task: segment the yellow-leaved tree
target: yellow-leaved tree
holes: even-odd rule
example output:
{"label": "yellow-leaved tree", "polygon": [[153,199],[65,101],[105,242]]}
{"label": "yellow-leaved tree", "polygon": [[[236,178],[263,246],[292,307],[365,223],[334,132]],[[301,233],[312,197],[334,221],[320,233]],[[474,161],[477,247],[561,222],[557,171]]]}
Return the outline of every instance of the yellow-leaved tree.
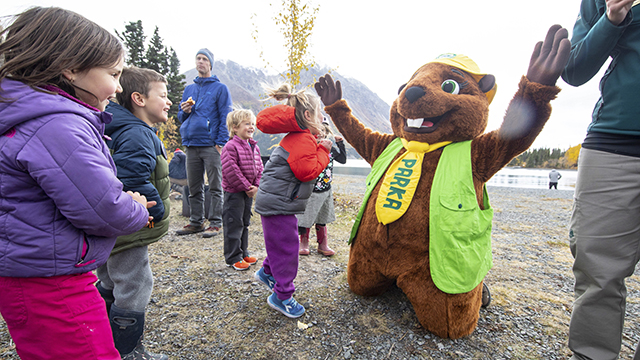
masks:
{"label": "yellow-leaved tree", "polygon": [[561,160],[563,167],[564,168],[569,169],[573,169],[577,168],[579,154],[581,149],[581,144],[578,145],[570,148],[565,152],[564,156]]}
{"label": "yellow-leaved tree", "polygon": [[[301,72],[307,71],[315,65],[315,60],[309,51],[310,41],[319,7],[314,7],[308,1],[294,0],[282,0],[280,7],[276,9],[276,14],[272,19],[279,28],[280,32],[284,39],[284,47],[286,51],[285,70],[281,70],[282,66],[273,66],[262,50],[259,55],[267,67],[274,69],[279,73],[283,81],[299,89],[301,85],[308,87],[313,86],[313,81],[308,84],[301,84]],[[269,154],[279,143],[283,134],[263,134],[259,132],[254,137],[260,145],[263,156]],[[253,23],[252,37],[258,45],[257,13],[251,16]],[[269,102],[265,102],[263,106],[269,106]]]}
{"label": "yellow-leaved tree", "polygon": [[[319,6],[313,7],[309,2],[298,0],[282,0],[281,8],[278,10],[278,14],[273,18],[280,31],[284,38],[284,46],[287,51],[286,66],[286,70],[280,74],[286,81],[295,87],[301,84],[300,75],[303,70],[307,71],[311,67],[315,66],[315,61],[309,52],[309,41],[314,27],[316,16],[319,10]],[[252,34],[253,39],[258,43],[258,30],[255,22]],[[272,66],[270,62],[266,59],[263,50],[259,55],[267,65]],[[257,15],[253,14],[251,19],[255,19]]]}

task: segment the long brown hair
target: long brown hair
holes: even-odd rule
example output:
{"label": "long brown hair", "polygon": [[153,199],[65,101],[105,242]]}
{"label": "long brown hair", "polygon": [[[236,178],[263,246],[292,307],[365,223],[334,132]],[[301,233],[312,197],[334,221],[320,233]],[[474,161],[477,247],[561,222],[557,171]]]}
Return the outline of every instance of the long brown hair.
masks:
{"label": "long brown hair", "polygon": [[320,103],[319,99],[316,95],[303,91],[295,91],[292,85],[285,83],[276,88],[266,88],[267,94],[269,97],[278,101],[287,100],[287,105],[295,108],[295,114],[296,120],[301,129],[314,129],[316,134],[323,131],[322,125],[314,122],[307,121],[304,115],[305,111],[309,111],[313,118],[318,110]]}
{"label": "long brown hair", "polygon": [[[117,63],[124,56],[124,48],[118,39],[103,28],[75,12],[55,7],[33,7],[16,16],[11,24],[0,33],[0,38],[6,37],[0,45],[0,81],[6,78],[20,81],[34,88],[45,85],[53,85],[76,97],[76,90],[86,91],[75,86],[61,74],[66,70],[73,70],[81,72],[96,67],[109,67]],[[8,100],[0,95],[0,102]]]}

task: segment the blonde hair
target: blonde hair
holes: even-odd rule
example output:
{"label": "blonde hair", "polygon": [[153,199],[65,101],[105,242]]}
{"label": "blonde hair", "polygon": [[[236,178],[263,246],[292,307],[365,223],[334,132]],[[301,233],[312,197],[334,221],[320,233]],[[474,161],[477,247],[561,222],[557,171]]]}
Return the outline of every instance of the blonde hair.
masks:
{"label": "blonde hair", "polygon": [[265,88],[268,96],[278,101],[286,100],[287,105],[295,108],[295,114],[296,120],[301,129],[314,129],[316,134],[323,131],[322,125],[315,122],[311,122],[307,121],[304,115],[307,110],[314,118],[320,105],[320,99],[315,95],[302,90],[296,92],[292,85],[285,83],[276,88]]}
{"label": "blonde hair", "polygon": [[329,139],[333,141],[335,137],[333,132],[329,124],[324,122],[323,122],[321,126],[322,126],[322,129],[321,133],[323,134],[323,138]]}
{"label": "blonde hair", "polygon": [[235,133],[234,128],[240,125],[244,121],[249,120],[253,123],[255,123],[255,116],[251,110],[245,109],[236,109],[229,113],[228,113],[226,121],[230,139],[234,137]]}

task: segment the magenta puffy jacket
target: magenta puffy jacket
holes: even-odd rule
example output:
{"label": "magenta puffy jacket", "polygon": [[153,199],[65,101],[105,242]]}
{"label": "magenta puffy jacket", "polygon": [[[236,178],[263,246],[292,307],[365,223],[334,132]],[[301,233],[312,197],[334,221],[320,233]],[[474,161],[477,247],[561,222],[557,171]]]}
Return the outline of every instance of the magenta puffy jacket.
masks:
{"label": "magenta puffy jacket", "polygon": [[244,141],[237,136],[235,136],[226,143],[221,153],[222,185],[225,192],[235,193],[248,190],[251,185],[259,186],[263,170],[263,166],[260,151],[256,141],[251,139]]}

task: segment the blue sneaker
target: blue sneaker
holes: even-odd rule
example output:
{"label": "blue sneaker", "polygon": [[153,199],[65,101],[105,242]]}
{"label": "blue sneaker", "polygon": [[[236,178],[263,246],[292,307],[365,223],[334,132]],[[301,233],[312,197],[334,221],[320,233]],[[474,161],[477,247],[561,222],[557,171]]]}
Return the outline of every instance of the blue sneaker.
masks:
{"label": "blue sneaker", "polygon": [[282,300],[278,299],[275,292],[268,297],[267,301],[270,307],[281,312],[286,316],[290,318],[297,318],[301,316],[305,313],[305,308],[301,305],[292,297],[286,300]]}
{"label": "blue sneaker", "polygon": [[271,292],[272,292],[276,282],[273,276],[265,273],[263,267],[262,267],[254,274],[254,278],[264,284],[268,287]]}

